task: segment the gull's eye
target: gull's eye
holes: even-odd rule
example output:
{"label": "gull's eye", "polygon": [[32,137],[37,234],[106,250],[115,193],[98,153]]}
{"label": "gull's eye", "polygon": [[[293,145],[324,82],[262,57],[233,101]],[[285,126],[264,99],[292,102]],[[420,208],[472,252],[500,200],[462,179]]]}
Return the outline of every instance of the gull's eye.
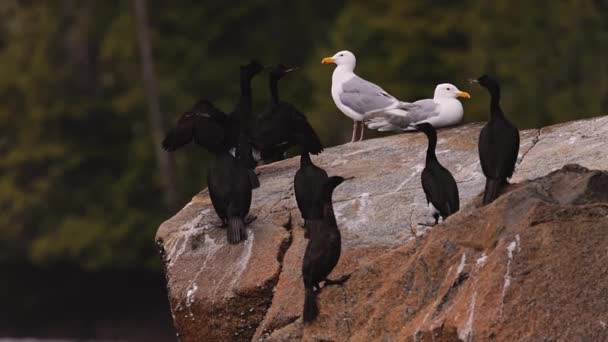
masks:
{"label": "gull's eye", "polygon": [[452,89],[448,87],[447,90],[450,91]]}
{"label": "gull's eye", "polygon": [[344,55],[342,54],[338,55],[341,57]]}

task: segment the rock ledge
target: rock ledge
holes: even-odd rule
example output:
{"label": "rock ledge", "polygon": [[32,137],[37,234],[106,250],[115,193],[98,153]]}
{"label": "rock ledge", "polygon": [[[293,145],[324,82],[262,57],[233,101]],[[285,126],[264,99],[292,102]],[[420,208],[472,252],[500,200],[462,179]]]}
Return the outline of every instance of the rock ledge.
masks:
{"label": "rock ledge", "polygon": [[293,197],[292,180],[299,163],[296,158],[260,167],[262,187],[254,191],[252,213],[259,217],[249,228],[249,240],[237,246],[228,245],[205,190],[159,228],[156,239],[164,259],[172,313],[178,334],[183,341],[289,341],[293,340],[364,341],[374,340],[461,341],[608,340],[608,205],[608,173],[586,169],[608,169],[608,154],[604,151],[608,138],[608,116],[521,132],[520,158],[512,181],[518,182],[489,207],[477,208],[484,181],[478,164],[476,143],[481,124],[473,124],[439,131],[438,158],[453,174],[459,185],[462,210],[439,226],[425,231],[415,226],[425,219],[424,195],[419,183],[427,143],[423,134],[404,134],[330,148],[313,160],[332,174],[356,177],[340,186],[334,196],[334,205],[343,237],[343,255],[333,274],[353,273],[344,287],[329,287],[318,297],[321,313],[316,323],[304,327],[301,323],[303,288],[300,270],[305,244],[300,216]]}

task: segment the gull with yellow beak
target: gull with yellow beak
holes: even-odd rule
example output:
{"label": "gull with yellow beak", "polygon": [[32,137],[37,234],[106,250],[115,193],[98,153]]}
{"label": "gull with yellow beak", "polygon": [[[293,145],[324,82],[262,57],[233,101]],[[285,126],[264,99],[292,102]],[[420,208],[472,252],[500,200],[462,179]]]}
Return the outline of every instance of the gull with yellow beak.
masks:
{"label": "gull with yellow beak", "polygon": [[437,128],[456,125],[462,121],[463,115],[463,106],[457,97],[470,98],[468,92],[460,91],[454,84],[444,83],[436,86],[433,99],[423,99],[412,103],[402,102],[398,106],[404,111],[398,112],[395,111],[389,112],[384,111],[375,113],[369,113],[364,119],[368,128],[380,131],[409,131],[414,130],[413,125],[417,125],[426,122]]}
{"label": "gull with yellow beak", "polygon": [[349,51],[340,51],[331,57],[327,57],[322,60],[323,65],[332,63],[337,64],[332,76],[332,84],[331,91],[332,97],[337,107],[347,116],[353,119],[353,130],[351,142],[355,141],[357,130],[357,126],[361,125],[361,130],[359,141],[363,140],[364,130],[362,122],[369,113],[380,114],[385,113],[393,115],[406,115],[406,112],[398,108],[401,103],[400,101],[375,84],[361,78],[354,73],[354,69],[356,65],[356,59],[353,53]]}

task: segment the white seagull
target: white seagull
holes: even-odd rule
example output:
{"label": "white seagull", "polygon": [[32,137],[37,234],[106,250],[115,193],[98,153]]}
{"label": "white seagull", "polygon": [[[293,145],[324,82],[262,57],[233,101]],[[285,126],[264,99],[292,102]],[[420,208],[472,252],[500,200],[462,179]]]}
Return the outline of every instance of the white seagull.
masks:
{"label": "white seagull", "polygon": [[364,118],[368,128],[380,131],[405,131],[416,130],[411,126],[426,122],[437,128],[455,125],[462,121],[464,111],[461,103],[457,98],[470,98],[469,93],[460,90],[452,84],[444,83],[436,86],[433,99],[424,99],[411,103],[401,102],[399,106],[403,111],[382,112],[370,113]]}
{"label": "white seagull", "polygon": [[[337,107],[347,116],[353,119],[353,130],[351,142],[355,141],[357,127],[364,119],[367,115],[372,113],[377,114],[389,113],[393,115],[406,115],[406,113],[398,108],[401,102],[377,85],[363,79],[358,76],[353,72],[356,65],[356,59],[353,53],[347,50],[336,53],[334,56],[323,58],[322,63],[325,64],[333,63],[337,65],[332,76],[332,84],[331,91],[332,97]],[[363,140],[364,131],[364,127],[361,123],[361,131],[359,141]]]}

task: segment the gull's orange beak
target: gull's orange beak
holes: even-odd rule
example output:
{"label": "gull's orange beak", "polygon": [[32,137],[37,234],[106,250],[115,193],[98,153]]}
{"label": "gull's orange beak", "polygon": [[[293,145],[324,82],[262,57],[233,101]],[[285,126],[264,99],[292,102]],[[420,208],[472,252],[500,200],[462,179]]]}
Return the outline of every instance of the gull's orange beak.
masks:
{"label": "gull's orange beak", "polygon": [[326,64],[335,63],[335,59],[332,57],[325,57],[327,58],[323,58],[321,63],[324,64]]}
{"label": "gull's orange beak", "polygon": [[463,91],[459,91],[456,95],[458,97],[460,97],[470,99],[471,97],[469,93]]}

